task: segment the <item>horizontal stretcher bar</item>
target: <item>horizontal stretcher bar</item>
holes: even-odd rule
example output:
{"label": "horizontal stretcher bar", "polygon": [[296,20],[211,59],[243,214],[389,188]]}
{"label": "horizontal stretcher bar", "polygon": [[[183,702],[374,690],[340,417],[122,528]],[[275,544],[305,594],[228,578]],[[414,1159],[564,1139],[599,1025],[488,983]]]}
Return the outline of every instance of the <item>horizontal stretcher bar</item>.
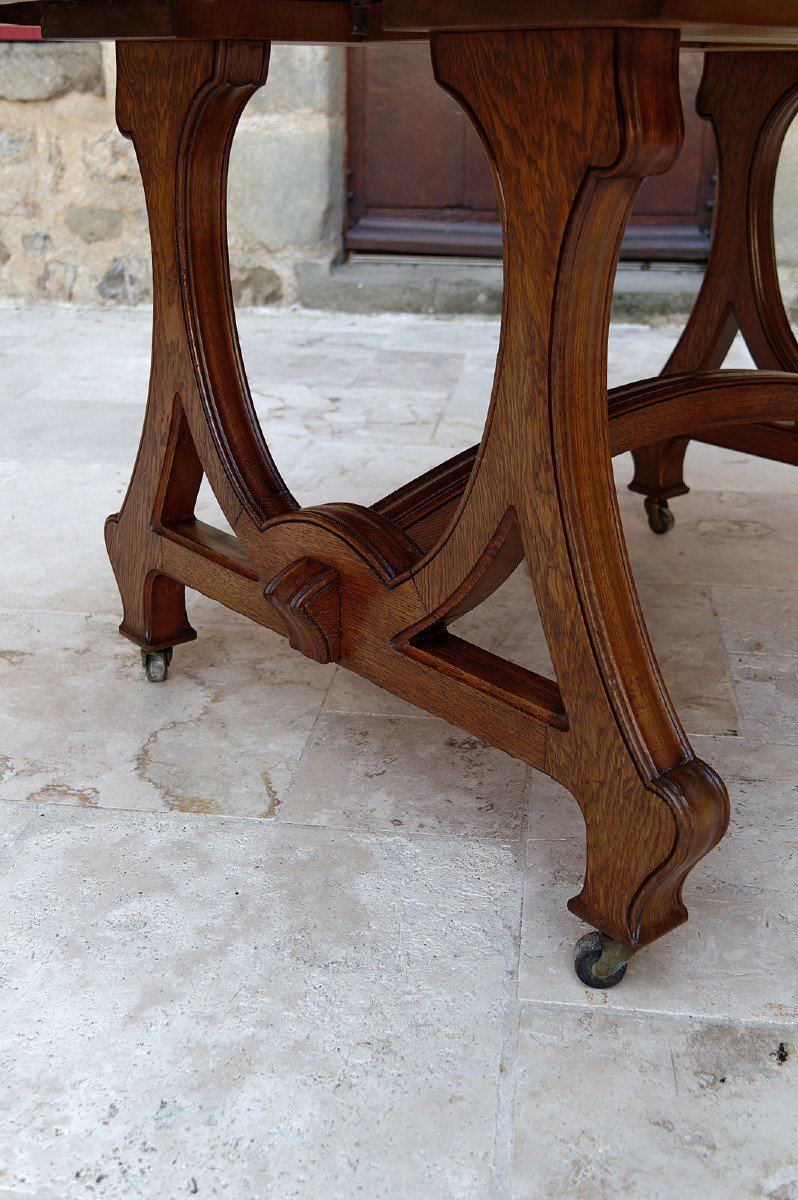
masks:
{"label": "horizontal stretcher bar", "polygon": [[[614,457],[669,438],[685,436],[704,441],[738,445],[743,426],[750,439],[752,430],[764,438],[772,422],[798,421],[798,378],[789,374],[742,371],[725,371],[696,375],[678,375],[639,382],[610,392],[609,404],[611,453]],[[428,553],[445,533],[469,484],[480,446],[475,446],[394,492],[376,504],[375,509],[399,527],[424,551]],[[792,441],[789,449],[796,454]]]}

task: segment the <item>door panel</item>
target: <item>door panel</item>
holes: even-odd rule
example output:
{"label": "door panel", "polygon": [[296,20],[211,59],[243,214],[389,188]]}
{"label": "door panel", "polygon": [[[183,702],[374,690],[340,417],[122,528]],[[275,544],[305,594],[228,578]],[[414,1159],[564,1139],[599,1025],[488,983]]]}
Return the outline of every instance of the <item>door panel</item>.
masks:
{"label": "door panel", "polygon": [[[434,82],[428,47],[425,43],[396,43],[351,48],[349,54],[349,199],[346,244],[352,250],[393,253],[501,256],[501,237],[496,196],[487,158],[477,135],[457,103]],[[687,129],[684,153],[670,174],[646,182],[622,253],[625,259],[684,261],[705,261],[709,249],[716,155],[711,127],[696,115],[695,104],[703,63],[702,55],[690,53],[682,55],[682,78]]]}

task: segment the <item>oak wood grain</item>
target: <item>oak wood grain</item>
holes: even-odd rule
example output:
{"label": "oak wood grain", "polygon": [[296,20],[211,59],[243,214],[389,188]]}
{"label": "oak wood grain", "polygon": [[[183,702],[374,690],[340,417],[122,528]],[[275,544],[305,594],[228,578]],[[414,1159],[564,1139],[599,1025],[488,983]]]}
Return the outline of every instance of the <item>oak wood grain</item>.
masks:
{"label": "oak wood grain", "polygon": [[[4,23],[41,26],[43,40],[92,40],[191,39],[276,41],[331,44],[360,43],[365,39],[354,30],[352,4],[347,0],[182,0],[25,0],[21,3],[0,5],[0,16]],[[383,30],[380,6],[378,2],[370,9],[368,40],[413,40],[426,35]]]}
{"label": "oak wood grain", "polygon": [[753,42],[798,44],[798,16],[793,0],[739,0],[570,0],[566,6],[559,0],[449,0],[383,0],[383,22],[386,29],[424,31],[482,31],[508,29],[595,28],[610,26],[679,29],[685,41],[718,43]]}
{"label": "oak wood grain", "polygon": [[[475,31],[613,27],[678,29],[685,45],[705,48],[798,46],[798,18],[793,0],[669,0],[573,0],[566,6],[559,0],[413,0],[375,0],[369,7],[368,40],[423,38],[436,31]],[[276,40],[327,43],[355,43],[364,39],[354,28],[352,4],[347,0],[188,0],[25,0],[0,6],[3,23],[41,26],[44,40],[175,38]]]}
{"label": "oak wood grain", "polygon": [[[683,335],[665,369],[666,375],[720,369],[738,332],[742,333],[757,366],[768,371],[798,372],[798,346],[785,310],[779,281],[774,223],[774,198],[778,166],[785,135],[798,110],[798,53],[734,54],[708,56],[698,102],[699,113],[713,124],[719,150],[720,164],[713,247],[701,291]],[[690,440],[681,436],[637,450],[631,490],[664,501],[687,492],[683,464]],[[748,437],[737,429],[733,448],[798,465],[798,440],[793,430],[780,430],[768,422],[752,428]],[[729,433],[721,434],[718,444],[729,445]]]}
{"label": "oak wood grain", "polygon": [[[673,710],[645,630],[624,545],[609,460],[615,446],[732,414],[743,392],[751,412],[794,413],[792,379],[655,381],[610,398],[605,383],[610,300],[620,244],[638,190],[646,176],[669,169],[683,136],[678,81],[678,35],[672,32],[594,31],[435,35],[431,46],[438,80],[458,99],[481,135],[493,165],[504,223],[507,283],[497,378],[482,445],[371,507],[343,503],[303,509],[282,481],[254,412],[237,338],[229,278],[225,197],[230,144],[244,105],[266,79],[269,53],[262,40],[120,43],[118,119],[137,145],[153,237],[155,296],[153,374],[141,450],[123,511],[108,522],[108,544],[126,610],[122,632],[147,649],[193,637],[185,612],[185,587],[195,588],[290,638],[295,647],[320,662],[335,661],[554,776],[573,792],[584,813],[589,838],[585,887],[572,908],[603,931],[633,947],[652,941],[686,918],[680,890],[689,870],[722,836],[728,816],[726,792],[714,772],[696,758]],[[449,626],[495,591],[525,557],[555,669],[555,679],[543,679],[451,634]],[[193,508],[203,473],[209,479],[234,536],[198,523]]]}
{"label": "oak wood grain", "polygon": [[[506,286],[500,352],[482,443],[370,507],[343,502],[305,509],[284,483],[254,411],[236,332],[227,249],[226,196],[230,146],[245,104],[267,80],[270,44],[256,32],[276,16],[284,34],[300,36],[311,9],[325,9],[333,39],[345,40],[339,3],[305,0],[222,9],[212,0],[203,10],[185,1],[169,8],[169,37],[119,42],[117,111],[120,126],[134,141],[143,177],[153,244],[154,310],[153,369],[141,446],[125,504],[107,523],[108,548],[123,598],[123,633],[145,649],[162,649],[194,637],[186,611],[186,588],[196,589],[288,638],[299,651],[321,663],[337,662],[563,782],[580,805],[588,832],[585,887],[570,907],[599,930],[636,949],[687,919],[681,889],[691,869],[722,838],[728,819],[728,795],[716,773],[696,756],[673,708],[645,627],[623,538],[611,466],[611,455],[660,443],[680,449],[690,437],[738,439],[747,422],[771,436],[795,437],[798,389],[794,349],[772,295],[775,277],[767,212],[780,139],[795,105],[793,56],[726,55],[737,85],[711,60],[704,89],[720,132],[726,178],[727,245],[746,246],[753,282],[718,266],[693,327],[665,377],[607,393],[607,349],[611,296],[621,242],[642,181],[669,168],[680,150],[683,127],[678,78],[679,28],[613,28],[432,32],[431,49],[437,79],[457,100],[482,139],[493,169],[504,232]],[[457,619],[489,597],[523,561],[529,571],[554,670],[553,679],[527,671],[455,635]],[[729,334],[729,288],[734,310],[756,346],[762,372],[721,372],[715,360]],[[194,502],[205,475],[233,533],[215,530],[196,519]],[[770,84],[745,116],[742,102],[764,70]],[[104,11],[117,15],[131,5],[107,0]]]}

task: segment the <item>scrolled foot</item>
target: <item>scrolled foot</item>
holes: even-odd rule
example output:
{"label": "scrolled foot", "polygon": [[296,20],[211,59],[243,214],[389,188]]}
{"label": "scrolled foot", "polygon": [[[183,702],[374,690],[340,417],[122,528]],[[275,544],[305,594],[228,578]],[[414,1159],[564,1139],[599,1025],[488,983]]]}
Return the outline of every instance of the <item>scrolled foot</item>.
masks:
{"label": "scrolled foot", "polygon": [[622,944],[598,932],[593,932],[581,938],[576,945],[574,953],[575,970],[581,982],[590,988],[599,989],[607,989],[617,986],[623,979],[626,973],[628,964],[635,952]]}
{"label": "scrolled foot", "polygon": [[173,648],[167,648],[160,651],[141,651],[142,664],[146,672],[147,678],[151,683],[160,683],[166,681],[170,664],[173,656]]}
{"label": "scrolled foot", "polygon": [[664,535],[672,531],[675,525],[675,518],[666,501],[648,497],[645,501],[645,508],[651,530],[658,535]]}

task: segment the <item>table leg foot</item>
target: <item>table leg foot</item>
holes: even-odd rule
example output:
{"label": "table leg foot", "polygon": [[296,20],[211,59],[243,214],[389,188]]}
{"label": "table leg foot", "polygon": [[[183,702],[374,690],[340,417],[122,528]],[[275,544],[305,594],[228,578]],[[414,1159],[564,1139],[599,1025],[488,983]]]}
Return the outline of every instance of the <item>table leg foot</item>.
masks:
{"label": "table leg foot", "polygon": [[169,647],[161,651],[150,652],[145,650],[141,651],[142,664],[149,682],[154,683],[161,683],[166,681],[173,656],[173,649]]}
{"label": "table leg foot", "polygon": [[655,498],[647,498],[644,505],[650,529],[656,534],[664,535],[672,531],[675,526],[675,518],[667,501]]}
{"label": "table leg foot", "polygon": [[577,942],[574,952],[574,963],[576,974],[582,983],[593,989],[610,989],[621,983],[626,974],[628,965],[636,952],[597,931],[584,936]]}

